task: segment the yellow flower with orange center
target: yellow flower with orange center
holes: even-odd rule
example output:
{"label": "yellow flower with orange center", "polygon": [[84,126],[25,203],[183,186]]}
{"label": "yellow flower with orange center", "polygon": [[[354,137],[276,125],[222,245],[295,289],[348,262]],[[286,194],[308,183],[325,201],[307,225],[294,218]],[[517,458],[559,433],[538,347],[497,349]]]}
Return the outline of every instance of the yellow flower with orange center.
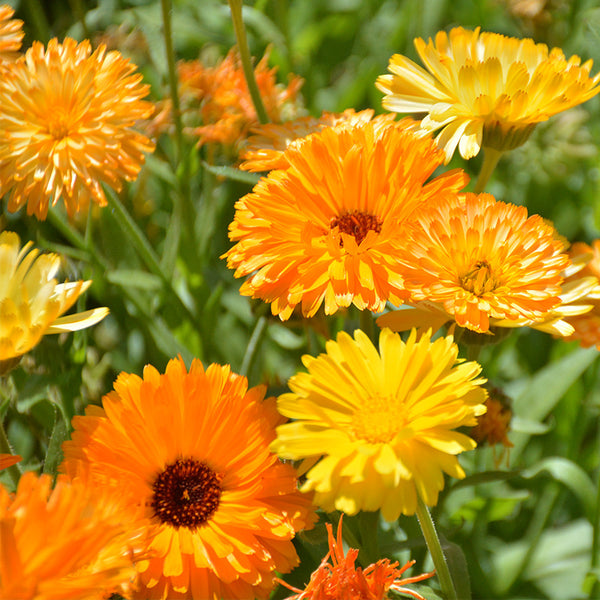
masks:
{"label": "yellow flower with orange center", "polygon": [[141,505],[145,512],[148,559],[137,562],[138,584],[134,597],[148,599],[267,598],[274,587],[274,571],[287,572],[299,562],[291,540],[298,530],[312,525],[314,517],[309,498],[298,492],[294,467],[280,461],[268,448],[275,435],[275,426],[283,420],[275,408],[275,398],[264,400],[265,386],[248,389],[246,378],[232,373],[228,366],[211,365],[205,371],[200,361],[194,360],[188,372],[181,358],[168,362],[164,375],[149,365],[144,370],[143,378],[123,372],[115,382],[114,391],[103,398],[103,407],[89,406],[85,415],[73,418],[73,439],[63,444],[65,459],[62,469],[68,473],[85,472],[97,484],[122,496],[132,511]]}
{"label": "yellow flower with orange center", "polygon": [[14,15],[14,9],[7,5],[0,5],[0,64],[4,61],[12,62],[16,58],[21,47],[22,40],[25,34],[22,28],[23,24],[22,20],[10,18]]}
{"label": "yellow flower with orange center", "polygon": [[103,597],[113,591],[125,591],[127,584],[135,575],[132,558],[142,543],[139,530],[124,525],[118,495],[96,492],[79,480],[71,481],[60,475],[53,489],[50,475],[37,476],[32,472],[26,472],[21,476],[16,493],[11,495],[0,485],[0,600],[84,600]]}
{"label": "yellow flower with orange center", "polygon": [[356,127],[328,127],[307,137],[301,144],[290,146],[284,156],[289,165],[287,169],[273,171],[237,202],[234,220],[230,226],[230,239],[238,243],[224,255],[237,277],[249,276],[239,293],[271,302],[271,311],[283,320],[289,318],[295,307],[300,305],[304,316],[311,317],[323,304],[326,315],[353,304],[362,310],[382,311],[388,300],[399,305],[405,296],[397,255],[404,236],[403,223],[415,209],[436,198],[454,197],[469,179],[458,169],[426,181],[443,160],[432,139],[419,137],[412,132],[412,120],[375,124],[371,121]]}
{"label": "yellow flower with orange center", "polygon": [[19,237],[16,233],[5,231],[0,233],[0,375],[6,365],[30,350],[38,343],[43,335],[75,331],[92,325],[98,322],[108,314],[108,308],[100,308],[65,316],[60,316],[72,306],[80,295],[91,285],[92,281],[81,281],[58,283],[55,277],[60,265],[60,256],[50,253],[40,255],[30,242],[21,247]]}
{"label": "yellow flower with orange center", "polygon": [[[528,216],[526,208],[497,201],[490,194],[469,194],[424,207],[406,227],[405,245],[399,258],[404,285],[410,294],[410,303],[417,306],[417,314],[402,310],[379,317],[378,324],[397,330],[410,326],[440,326],[451,318],[460,326],[481,333],[489,332],[489,327],[501,321],[518,326],[546,320],[549,313],[562,302],[560,296],[564,270],[569,264],[569,259],[553,227],[537,215]],[[423,319],[419,324],[411,318]],[[431,322],[426,319],[431,314]]]}
{"label": "yellow flower with orange center", "polygon": [[433,576],[434,572],[423,574],[408,578],[401,578],[402,574],[415,564],[414,560],[409,561],[399,569],[399,563],[383,559],[376,562],[363,569],[355,565],[360,550],[352,548],[344,553],[342,531],[342,515],[339,521],[336,540],[333,535],[331,524],[327,523],[329,551],[311,577],[304,590],[297,589],[281,581],[283,585],[296,593],[285,600],[387,600],[389,591],[408,595],[418,600],[425,600],[419,593],[405,586],[412,583],[420,582]]}
{"label": "yellow flower with orange center", "polygon": [[380,509],[386,521],[395,521],[400,514],[412,515],[416,511],[418,495],[429,507],[437,503],[439,491],[445,486],[443,472],[458,478],[466,476],[456,456],[477,446],[471,438],[457,431],[459,427],[476,425],[476,417],[484,413],[487,393],[481,386],[484,382],[479,364],[458,359],[458,349],[451,336],[431,341],[431,332],[424,333],[418,340],[414,329],[406,342],[386,328],[380,334],[379,353],[363,331],[357,330],[353,338],[344,332],[326,343],[326,353],[317,357],[303,356],[303,362],[309,373],[298,373],[289,380],[290,392],[279,397],[278,410],[295,421],[279,426],[272,447],[283,458],[306,461],[310,465],[302,491],[315,491],[315,503],[328,512],[336,509],[352,515],[362,510],[373,511]]}
{"label": "yellow flower with orange center", "polygon": [[[341,113],[324,112],[321,117],[304,117],[278,124],[272,123],[254,126],[251,130],[253,134],[248,139],[248,143],[241,155],[240,169],[256,172],[287,168],[288,164],[285,155],[285,151],[290,145],[299,143],[303,138],[326,127],[341,125],[351,127],[358,126],[369,121],[384,126],[389,121],[394,121],[394,114],[380,115],[374,118],[374,111],[370,109],[357,112],[352,109],[347,109]],[[418,127],[418,123],[414,122],[415,131]]]}
{"label": "yellow flower with orange center", "polygon": [[427,42],[420,38],[415,39],[415,47],[427,71],[404,56],[396,54],[390,59],[389,74],[380,76],[376,85],[384,93],[383,106],[388,110],[403,113],[427,113],[420,126],[428,132],[441,131],[437,139],[439,146],[444,149],[446,162],[450,160],[457,146],[463,158],[468,159],[478,154],[482,146],[501,151],[511,149],[525,142],[537,123],[547,120],[550,116],[587,101],[599,92],[600,73],[590,78],[592,60],[582,63],[578,55],[567,59],[559,48],[548,49],[545,44],[536,44],[532,39],[519,39],[488,32],[472,31],[457,26],[448,33],[440,32]]}
{"label": "yellow flower with orange center", "polygon": [[137,68],[116,51],[107,52],[103,45],[92,53],[89,41],[78,43],[68,37],[61,45],[56,39],[50,41],[46,50],[38,41],[6,71],[0,81],[0,195],[8,195],[8,211],[15,212],[27,203],[27,212],[45,220],[49,204],[55,205],[62,196],[69,216],[87,209],[90,199],[102,207],[107,204],[102,184],[119,191],[123,180],[131,181],[136,178],[144,161],[144,153],[153,151],[154,145],[148,138],[134,129],[136,122],[149,116],[154,107],[142,99],[148,94],[149,86],[141,84],[142,75],[133,73]]}

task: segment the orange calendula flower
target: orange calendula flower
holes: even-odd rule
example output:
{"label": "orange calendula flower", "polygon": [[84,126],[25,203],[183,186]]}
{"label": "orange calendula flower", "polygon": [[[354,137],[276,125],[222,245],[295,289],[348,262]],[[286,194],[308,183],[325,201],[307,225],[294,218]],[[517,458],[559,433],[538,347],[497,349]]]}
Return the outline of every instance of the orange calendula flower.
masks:
{"label": "orange calendula flower", "polygon": [[116,51],[107,52],[103,45],[92,53],[89,41],[78,43],[68,37],[61,45],[56,39],[49,41],[47,49],[37,41],[0,79],[0,195],[8,194],[8,210],[14,212],[27,203],[27,212],[45,220],[49,204],[55,205],[62,196],[69,216],[86,209],[91,199],[102,207],[107,204],[102,184],[120,191],[123,180],[131,181],[136,178],[144,161],[144,153],[154,150],[153,142],[133,128],[137,120],[147,118],[153,111],[152,104],[141,99],[148,94],[149,86],[141,84],[142,75],[133,73],[137,68]]}
{"label": "orange calendula flower", "polygon": [[409,119],[398,122],[365,123],[358,127],[328,127],[307,137],[301,144],[290,146],[283,156],[290,166],[286,169],[273,171],[256,185],[253,192],[238,200],[229,236],[237,244],[225,254],[228,266],[235,269],[235,277],[250,276],[240,289],[240,293],[270,302],[272,312],[283,320],[289,318],[296,306],[301,305],[303,316],[312,317],[323,303],[326,315],[353,304],[362,310],[383,311],[387,300],[399,305],[405,296],[398,260],[398,252],[404,237],[403,224],[415,209],[436,198],[454,197],[469,179],[459,169],[425,182],[443,160],[432,139],[418,137],[412,132],[413,121]]}
{"label": "orange calendula flower", "polygon": [[326,352],[318,357],[304,356],[303,362],[309,372],[296,374],[288,381],[292,392],[278,397],[279,412],[295,421],[279,425],[272,447],[283,458],[305,461],[310,465],[302,491],[315,491],[315,503],[328,512],[336,509],[352,515],[361,510],[374,511],[380,509],[386,521],[395,521],[400,514],[413,515],[417,508],[417,495],[429,506],[435,505],[444,483],[443,473],[462,479],[465,474],[457,459],[457,454],[477,447],[473,439],[455,430],[461,426],[476,426],[476,417],[484,413],[487,393],[481,386],[486,380],[480,377],[480,364],[458,359],[458,349],[451,336],[431,341],[431,332],[424,333],[418,340],[414,329],[406,342],[387,328],[380,334],[379,353],[363,331],[357,330],[353,338],[344,332],[326,343]]}
{"label": "orange calendula flower", "polygon": [[4,371],[4,367],[30,350],[38,343],[43,335],[75,331],[93,325],[103,319],[108,313],[108,309],[104,307],[70,315],[60,316],[72,306],[80,295],[91,285],[92,281],[77,281],[58,284],[55,277],[60,265],[60,256],[50,253],[40,255],[38,249],[32,249],[31,241],[21,248],[19,237],[16,233],[5,231],[0,233],[0,374]]}
{"label": "orange calendula flower", "polygon": [[427,42],[420,38],[415,39],[415,47],[427,71],[404,56],[396,54],[390,59],[389,70],[392,74],[379,76],[376,86],[385,93],[382,105],[388,110],[404,113],[427,113],[420,126],[428,132],[441,131],[437,139],[439,146],[444,149],[446,162],[450,160],[457,146],[462,157],[468,159],[478,154],[482,146],[502,151],[514,148],[524,143],[537,123],[547,120],[551,116],[588,100],[599,92],[600,73],[590,78],[592,60],[582,63],[577,55],[566,60],[562,50],[535,43],[532,39],[518,39],[480,31],[480,27],[472,31],[459,27],[451,30],[449,35],[442,31]]}
{"label": "orange calendula flower", "polygon": [[65,459],[62,469],[69,473],[83,471],[101,486],[108,487],[124,497],[131,508],[144,506],[149,558],[136,564],[139,574],[136,597],[147,599],[240,599],[267,598],[273,587],[275,571],[286,572],[299,562],[292,541],[296,531],[312,524],[314,517],[309,498],[298,492],[294,468],[280,461],[268,448],[275,435],[274,427],[283,420],[277,412],[274,398],[264,400],[265,386],[248,389],[246,378],[233,374],[227,366],[211,365],[205,371],[200,361],[194,360],[188,373],[181,358],[168,362],[165,375],[150,366],[145,367],[143,378],[123,372],[115,382],[115,390],[103,398],[103,408],[93,406],[86,408],[86,416],[75,416],[73,439],[63,444]]}
{"label": "orange calendula flower", "polygon": [[317,569],[312,573],[310,581],[303,591],[280,581],[286,587],[296,593],[285,600],[388,600],[390,590],[413,597],[418,600],[425,600],[419,593],[404,586],[419,582],[434,576],[435,572],[427,573],[408,578],[401,578],[404,572],[414,565],[414,560],[408,561],[401,569],[397,561],[391,562],[387,559],[380,560],[364,569],[355,566],[359,550],[351,548],[344,554],[342,532],[342,516],[339,521],[336,540],[333,535],[331,524],[327,523],[329,551]]}
{"label": "orange calendula flower", "polygon": [[127,529],[123,523],[118,495],[95,492],[80,480],[70,481],[60,475],[53,490],[50,475],[37,476],[32,472],[26,472],[21,476],[16,493],[12,496],[0,485],[0,600],[85,600],[102,597],[112,589],[119,590],[135,575],[132,558],[141,542],[139,530]]}
{"label": "orange calendula flower", "polygon": [[[199,136],[199,145],[207,143],[216,143],[232,145],[246,138],[250,127],[258,124],[258,118],[245,79],[238,53],[232,49],[225,58],[215,67],[207,67],[197,60],[179,63],[178,72],[182,90],[183,101],[188,110],[197,110],[198,102],[200,117],[203,124],[195,129],[194,133]],[[268,67],[268,53],[266,53],[256,66],[254,73],[267,114],[272,122],[279,122],[295,114],[295,104],[298,93],[303,81],[299,76],[292,77],[286,87],[277,84],[275,76],[277,69]],[[292,115],[284,116],[291,111]]]}
{"label": "orange calendula flower", "polygon": [[[460,326],[483,334],[500,321],[512,321],[518,326],[546,320],[548,313],[561,304],[560,296],[564,270],[569,264],[568,256],[563,251],[563,243],[555,237],[555,230],[538,215],[528,217],[526,208],[497,201],[490,194],[469,194],[423,207],[405,229],[405,244],[399,259],[405,286],[410,294],[410,303],[417,303],[420,318],[430,313],[438,326],[451,318]],[[395,320],[404,321],[408,315],[403,310],[380,317],[378,324],[397,330],[401,328]]]}
{"label": "orange calendula flower", "polygon": [[[371,108],[357,113],[352,109],[347,109],[341,113],[324,112],[320,118],[310,117],[303,117],[280,124],[271,123],[263,125],[258,125],[252,128],[253,135],[248,138],[248,143],[244,151],[241,155],[242,162],[239,168],[253,172],[268,171],[276,169],[285,169],[288,165],[285,155],[285,150],[291,145],[297,143],[309,134],[319,131],[326,127],[341,125],[350,127],[359,126],[364,123],[371,121],[375,124],[383,126],[396,117],[392,114],[382,115],[373,118],[374,112]],[[418,127],[418,123],[414,122],[415,131]]]}
{"label": "orange calendula flower", "polygon": [[21,47],[21,43],[24,36],[24,32],[22,28],[23,22],[18,19],[11,19],[14,13],[14,9],[7,5],[0,5],[0,62],[5,61],[11,62],[16,58]]}
{"label": "orange calendula flower", "polygon": [[[584,347],[595,346],[600,351],[600,285],[595,285],[583,298],[591,307],[590,311],[584,314],[569,316],[565,319],[573,329],[569,337],[563,338],[567,341],[576,340]],[[574,243],[569,250],[569,255],[574,263],[582,264],[583,268],[577,273],[577,277],[591,277],[600,280],[600,240],[594,240],[591,246],[582,242]]]}

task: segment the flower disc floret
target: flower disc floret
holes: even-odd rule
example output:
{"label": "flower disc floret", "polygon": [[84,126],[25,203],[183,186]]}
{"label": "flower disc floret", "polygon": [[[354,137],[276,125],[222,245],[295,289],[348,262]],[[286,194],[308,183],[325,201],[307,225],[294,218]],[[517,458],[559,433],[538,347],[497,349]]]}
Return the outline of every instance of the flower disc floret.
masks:
{"label": "flower disc floret", "polygon": [[361,510],[374,511],[380,509],[385,520],[394,521],[400,514],[413,515],[417,505],[417,494],[427,505],[434,506],[444,483],[443,472],[461,479],[465,474],[455,455],[476,446],[474,440],[454,429],[477,424],[476,417],[485,412],[486,391],[480,386],[486,381],[480,377],[480,364],[458,360],[458,349],[451,336],[431,341],[431,332],[426,333],[418,340],[414,329],[406,342],[387,328],[381,332],[379,353],[365,334],[358,329],[352,337],[342,331],[335,341],[327,341],[326,352],[318,357],[304,356],[303,362],[309,372],[296,374],[288,381],[292,392],[279,397],[278,410],[295,421],[278,426],[273,448],[284,458],[313,461],[322,456],[321,460],[307,471],[302,491],[315,491],[315,503],[328,512],[336,509],[353,515]]}

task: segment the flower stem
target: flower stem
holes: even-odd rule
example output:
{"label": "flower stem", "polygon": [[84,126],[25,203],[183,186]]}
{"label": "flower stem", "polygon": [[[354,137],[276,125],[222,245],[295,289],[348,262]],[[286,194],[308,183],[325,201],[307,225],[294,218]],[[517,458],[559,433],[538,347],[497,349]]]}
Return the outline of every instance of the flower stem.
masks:
{"label": "flower stem", "polygon": [[244,355],[240,372],[241,375],[248,376],[259,350],[262,341],[265,335],[267,327],[267,319],[264,315],[259,317],[256,323]]}
{"label": "flower stem", "polygon": [[485,147],[483,151],[484,153],[483,163],[476,182],[474,190],[474,193],[479,193],[483,192],[503,152],[490,147]]}
{"label": "flower stem", "polygon": [[376,344],[374,322],[373,315],[370,311],[366,310],[361,310],[359,318],[359,326],[361,330],[365,333],[374,344]]}
{"label": "flower stem", "polygon": [[229,0],[232,18],[241,61],[248,89],[251,96],[258,119],[261,124],[269,123],[269,118],[263,103],[255,77],[242,14],[242,8],[243,0]]}
{"label": "flower stem", "polygon": [[433,560],[434,564],[440,583],[443,596],[447,600],[457,600],[457,596],[447,563],[440,542],[435,526],[428,508],[420,497],[418,497],[417,510],[417,517],[428,548]]}
{"label": "flower stem", "polygon": [[[0,453],[5,454],[14,454],[5,431],[4,426],[2,420],[0,420]],[[12,481],[16,488],[20,478],[20,471],[17,465],[12,465],[6,469],[6,470]]]}

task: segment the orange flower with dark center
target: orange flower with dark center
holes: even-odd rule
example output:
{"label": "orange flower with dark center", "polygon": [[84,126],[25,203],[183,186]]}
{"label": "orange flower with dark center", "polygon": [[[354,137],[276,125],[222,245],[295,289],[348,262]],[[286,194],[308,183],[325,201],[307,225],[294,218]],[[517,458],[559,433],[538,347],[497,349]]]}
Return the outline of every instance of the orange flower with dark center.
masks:
{"label": "orange flower with dark center", "polygon": [[259,182],[252,192],[237,201],[235,218],[230,227],[230,239],[238,243],[224,255],[237,277],[249,276],[239,291],[244,295],[260,298],[271,303],[272,312],[285,321],[299,304],[305,317],[313,316],[322,304],[327,315],[352,304],[363,310],[382,311],[387,301],[400,305],[406,296],[398,260],[404,237],[403,224],[415,210],[434,200],[455,197],[468,180],[463,171],[455,170],[426,181],[444,158],[431,139],[419,137],[412,130],[414,122],[410,119],[397,122],[375,123],[371,121],[354,127],[346,126],[327,127],[306,137],[301,143],[289,146],[284,155],[289,168],[273,171]]}
{"label": "orange flower with dark center", "polygon": [[326,524],[328,535],[329,551],[317,569],[312,573],[310,581],[303,590],[291,586],[280,580],[281,584],[296,593],[285,600],[385,600],[389,598],[388,592],[392,590],[398,593],[408,595],[418,600],[425,600],[419,593],[405,586],[412,583],[420,582],[433,576],[435,572],[427,573],[413,577],[402,579],[402,574],[415,564],[414,560],[409,561],[399,569],[399,563],[383,559],[376,562],[363,569],[355,566],[359,550],[351,548],[345,554],[343,549],[342,528],[343,514],[340,518],[337,533],[337,541],[333,536],[331,523]]}
{"label": "orange flower with dark center", "polygon": [[227,366],[211,365],[205,371],[200,361],[194,360],[188,372],[181,358],[168,362],[164,375],[147,365],[142,378],[123,372],[115,383],[115,390],[103,398],[103,407],[89,406],[85,416],[75,417],[73,439],[63,444],[65,459],[62,469],[68,473],[85,472],[96,485],[119,494],[125,500],[124,521],[141,505],[144,510],[142,525],[148,536],[147,559],[136,562],[138,577],[134,598],[148,599],[267,598],[274,587],[274,572],[288,572],[299,562],[292,541],[297,530],[311,526],[315,518],[309,496],[298,492],[294,467],[281,461],[268,449],[275,436],[275,427],[283,420],[276,410],[274,398],[264,399],[265,386],[248,389],[246,378],[233,374]]}
{"label": "orange flower with dark center", "polygon": [[136,122],[152,114],[153,106],[142,99],[148,94],[149,86],[141,84],[142,75],[134,74],[136,67],[115,51],[107,52],[103,45],[93,52],[87,40],[78,44],[75,40],[68,38],[61,44],[53,38],[46,49],[36,41],[23,57],[16,61],[0,80],[0,195],[8,195],[8,211],[15,212],[26,204],[28,214],[34,214],[40,219],[45,219],[49,204],[55,205],[62,196],[69,217],[88,208],[90,199],[102,207],[107,204],[102,184],[119,191],[123,180],[131,181],[136,178],[144,161],[144,153],[154,150],[153,142],[134,129]]}
{"label": "orange flower with dark center", "polygon": [[[528,216],[525,208],[497,201],[489,194],[469,194],[445,202],[435,202],[415,213],[415,218],[406,226],[406,240],[399,258],[402,265],[401,273],[412,304],[434,307],[432,314],[446,313],[460,326],[482,333],[489,331],[491,319],[506,320],[515,322],[544,320],[551,311],[561,303],[562,272],[570,264],[561,241],[556,238],[554,229],[539,216]],[[380,319],[380,325],[396,329],[391,315]]]}

